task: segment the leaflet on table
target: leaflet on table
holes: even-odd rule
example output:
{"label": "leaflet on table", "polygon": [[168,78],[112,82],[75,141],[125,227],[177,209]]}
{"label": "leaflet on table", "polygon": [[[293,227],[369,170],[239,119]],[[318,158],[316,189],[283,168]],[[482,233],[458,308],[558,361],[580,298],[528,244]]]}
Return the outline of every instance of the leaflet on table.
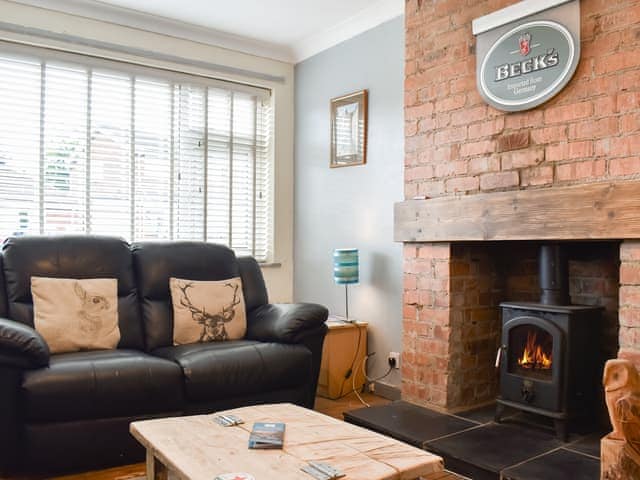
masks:
{"label": "leaflet on table", "polygon": [[284,423],[255,422],[249,440],[249,448],[254,449],[281,449],[283,445],[285,427]]}

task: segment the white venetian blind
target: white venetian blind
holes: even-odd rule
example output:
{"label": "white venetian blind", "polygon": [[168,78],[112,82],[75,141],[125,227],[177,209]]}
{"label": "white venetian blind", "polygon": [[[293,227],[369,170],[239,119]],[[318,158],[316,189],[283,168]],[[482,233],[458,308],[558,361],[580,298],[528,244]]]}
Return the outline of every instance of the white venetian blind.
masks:
{"label": "white venetian blind", "polygon": [[32,48],[14,47],[0,42],[0,203],[0,239],[13,235],[83,233],[121,236],[129,240],[202,240],[229,245],[239,255],[252,255],[262,262],[272,259],[271,157],[272,125],[269,93],[263,89],[155,69]]}

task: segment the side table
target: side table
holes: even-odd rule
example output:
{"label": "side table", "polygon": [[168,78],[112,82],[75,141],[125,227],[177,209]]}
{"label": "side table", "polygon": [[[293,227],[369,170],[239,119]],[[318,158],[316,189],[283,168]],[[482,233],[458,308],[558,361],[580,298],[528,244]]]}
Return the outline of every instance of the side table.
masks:
{"label": "side table", "polygon": [[[329,329],[324,342],[322,358],[319,376],[317,394],[325,398],[336,399],[351,391],[354,385],[352,376],[355,375],[355,388],[359,389],[365,384],[365,378],[362,371],[362,366],[367,350],[367,322],[358,321],[354,323],[348,323],[340,320],[335,317],[329,317],[327,324]],[[351,376],[345,378],[351,368]]]}

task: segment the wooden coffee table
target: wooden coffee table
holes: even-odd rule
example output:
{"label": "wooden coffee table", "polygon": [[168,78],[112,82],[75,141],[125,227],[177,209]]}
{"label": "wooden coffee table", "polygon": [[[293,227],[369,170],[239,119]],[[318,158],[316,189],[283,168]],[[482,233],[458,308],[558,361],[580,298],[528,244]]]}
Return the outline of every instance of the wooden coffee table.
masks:
{"label": "wooden coffee table", "polygon": [[[142,421],[131,423],[130,432],[147,449],[147,480],[166,480],[169,472],[179,480],[213,480],[218,474],[243,472],[253,475],[256,480],[314,480],[299,469],[310,461],[326,462],[347,474],[344,480],[405,480],[426,479],[433,480],[443,477],[443,460],[437,456],[393,439],[292,404],[275,404],[247,407],[218,412],[240,416],[246,423],[233,427],[223,427],[213,421],[213,414]],[[247,447],[249,434],[254,422],[286,422],[284,446],[283,450],[251,450]]]}

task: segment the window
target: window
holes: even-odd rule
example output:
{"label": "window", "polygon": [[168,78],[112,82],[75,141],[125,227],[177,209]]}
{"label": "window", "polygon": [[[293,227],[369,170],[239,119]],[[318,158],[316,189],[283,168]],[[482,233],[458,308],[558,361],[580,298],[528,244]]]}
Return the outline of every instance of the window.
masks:
{"label": "window", "polygon": [[239,255],[252,255],[262,262],[271,258],[271,116],[269,92],[263,89],[95,58],[0,43],[0,239],[12,235],[85,233],[123,236],[126,240],[202,240],[229,245]]}

